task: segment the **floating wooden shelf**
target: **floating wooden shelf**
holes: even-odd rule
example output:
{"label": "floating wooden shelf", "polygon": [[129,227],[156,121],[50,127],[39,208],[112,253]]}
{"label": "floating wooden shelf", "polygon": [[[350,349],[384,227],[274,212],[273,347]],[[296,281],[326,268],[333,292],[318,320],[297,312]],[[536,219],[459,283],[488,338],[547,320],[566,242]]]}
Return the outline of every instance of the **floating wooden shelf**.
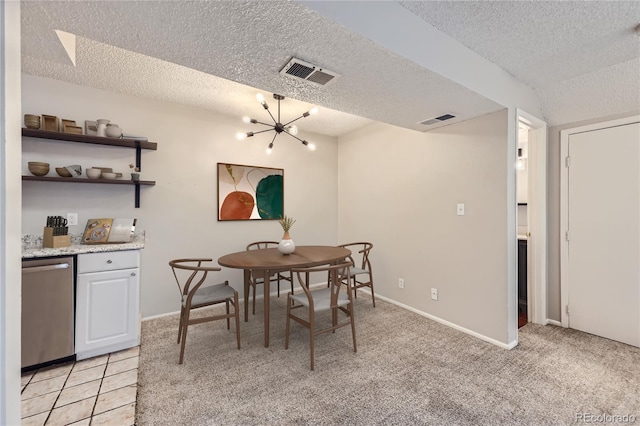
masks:
{"label": "floating wooden shelf", "polygon": [[21,177],[23,181],[33,181],[54,182],[77,183],[102,184],[131,185],[145,185],[152,186],[157,183],[154,181],[143,181],[145,180],[136,181],[120,179],[93,179],[83,178],[61,177],[33,176],[26,175]]}
{"label": "floating wooden shelf", "polygon": [[121,147],[136,148],[152,150],[157,150],[157,143],[146,141],[140,141],[132,139],[126,139],[103,137],[68,133],[52,131],[23,128],[21,136],[55,140],[66,142],[71,142],[93,144],[114,146]]}
{"label": "floating wooden shelf", "polygon": [[[136,157],[135,166],[141,168],[141,149],[157,150],[157,143],[132,139],[114,138],[85,135],[52,131],[22,128],[22,137],[28,137],[54,140],[64,142],[103,145],[136,149]],[[22,176],[23,181],[55,182],[76,183],[102,184],[119,185],[133,185],[135,188],[135,208],[140,208],[140,186],[153,186],[157,182],[144,180],[138,181],[119,179],[110,180],[106,179],[70,178],[63,177],[31,176]]]}

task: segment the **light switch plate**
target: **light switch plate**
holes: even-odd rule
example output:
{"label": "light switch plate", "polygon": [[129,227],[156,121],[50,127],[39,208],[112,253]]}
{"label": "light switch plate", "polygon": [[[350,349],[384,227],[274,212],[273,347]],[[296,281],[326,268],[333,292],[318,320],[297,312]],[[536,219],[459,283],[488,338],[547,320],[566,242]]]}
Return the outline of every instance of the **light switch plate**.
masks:
{"label": "light switch plate", "polygon": [[458,203],[457,206],[457,215],[462,216],[466,215],[465,214],[465,207],[464,203]]}

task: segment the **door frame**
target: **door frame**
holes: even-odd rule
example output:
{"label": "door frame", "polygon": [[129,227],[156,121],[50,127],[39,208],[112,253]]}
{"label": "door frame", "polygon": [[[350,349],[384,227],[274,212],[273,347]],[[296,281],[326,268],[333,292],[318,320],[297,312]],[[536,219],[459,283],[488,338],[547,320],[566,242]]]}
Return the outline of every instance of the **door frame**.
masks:
{"label": "door frame", "polygon": [[20,386],[21,360],[21,284],[21,237],[22,225],[21,202],[22,193],[21,178],[21,119],[20,19],[20,2],[0,2],[0,119],[4,125],[0,127],[0,213],[0,313],[0,392],[0,424],[19,424],[21,419]]}
{"label": "door frame", "polygon": [[570,279],[568,270],[569,254],[569,246],[566,238],[568,230],[568,202],[569,176],[567,164],[569,136],[575,134],[627,125],[640,122],[640,115],[637,115],[624,118],[562,130],[560,133],[561,152],[560,157],[561,162],[560,185],[560,291],[561,323],[562,327],[569,328],[569,316],[567,313],[569,302],[569,291]]}
{"label": "door frame", "polygon": [[[527,273],[528,313],[528,320],[534,323],[546,325],[548,321],[547,314],[547,124],[548,123],[518,108],[516,110],[517,125],[521,122],[530,127],[528,142],[528,199],[527,203],[529,238],[527,251],[528,263]],[[514,161],[514,172],[516,163],[517,157]],[[516,148],[518,142],[516,137]]]}

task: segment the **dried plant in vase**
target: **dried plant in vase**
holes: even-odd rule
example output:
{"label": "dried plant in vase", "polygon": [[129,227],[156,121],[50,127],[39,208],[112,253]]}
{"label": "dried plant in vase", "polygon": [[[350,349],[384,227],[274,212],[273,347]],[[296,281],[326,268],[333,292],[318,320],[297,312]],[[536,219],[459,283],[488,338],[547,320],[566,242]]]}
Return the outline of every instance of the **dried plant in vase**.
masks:
{"label": "dried plant in vase", "polygon": [[278,249],[281,253],[286,254],[292,254],[295,250],[295,245],[293,241],[290,236],[289,231],[293,225],[296,221],[292,217],[284,216],[279,220],[279,222],[284,232],[283,237],[279,244]]}

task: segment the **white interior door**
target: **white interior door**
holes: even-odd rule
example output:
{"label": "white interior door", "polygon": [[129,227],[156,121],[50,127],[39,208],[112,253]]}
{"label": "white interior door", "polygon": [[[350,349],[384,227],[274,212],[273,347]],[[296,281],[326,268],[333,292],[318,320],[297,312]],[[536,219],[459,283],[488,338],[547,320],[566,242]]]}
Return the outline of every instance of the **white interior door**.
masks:
{"label": "white interior door", "polygon": [[636,123],[570,134],[568,140],[569,165],[568,170],[568,327],[640,347],[640,123]]}

